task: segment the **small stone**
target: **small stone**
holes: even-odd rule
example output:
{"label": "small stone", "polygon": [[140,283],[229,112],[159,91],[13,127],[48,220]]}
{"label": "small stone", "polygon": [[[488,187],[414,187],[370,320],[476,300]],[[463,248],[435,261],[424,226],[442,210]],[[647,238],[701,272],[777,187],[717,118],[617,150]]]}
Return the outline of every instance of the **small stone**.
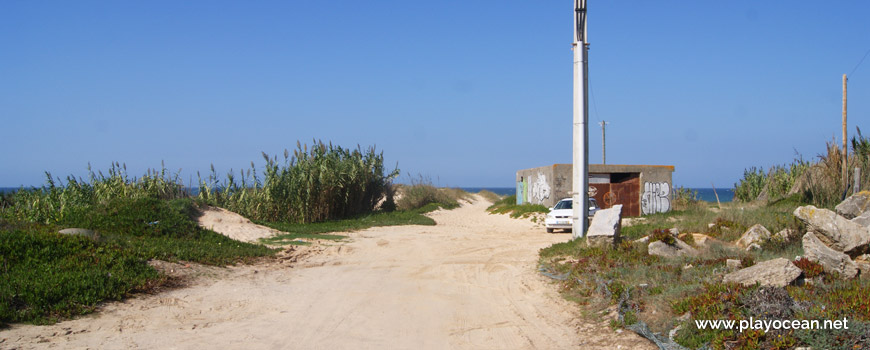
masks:
{"label": "small stone", "polygon": [[789,229],[783,229],[775,234],[774,237],[778,237],[780,239],[787,242],[791,240],[792,237],[796,235],[796,231]]}
{"label": "small stone", "polygon": [[732,269],[738,269],[742,267],[742,263],[741,260],[735,259],[728,259],[727,258],[726,263],[727,268]]}
{"label": "small stone", "polygon": [[675,245],[670,245],[661,241],[656,241],[649,244],[648,249],[648,253],[651,255],[655,255],[670,258],[685,256],[694,256],[698,254],[698,250],[690,246],[686,243],[680,240],[675,238]]}
{"label": "small stone", "polygon": [[743,234],[739,240],[734,243],[739,247],[748,250],[752,249],[752,246],[755,245],[759,248],[762,243],[770,239],[771,235],[770,231],[766,228],[760,224],[756,224],[751,227]]}
{"label": "small stone", "polygon": [[90,238],[94,240],[99,240],[100,237],[99,234],[94,231],[88,229],[76,228],[61,229],[58,233],[66,235],[75,235],[84,236]]}
{"label": "small stone", "polygon": [[699,233],[691,233],[693,239],[695,243],[695,245],[700,246],[706,246],[706,245],[714,240],[713,238],[707,235]]}

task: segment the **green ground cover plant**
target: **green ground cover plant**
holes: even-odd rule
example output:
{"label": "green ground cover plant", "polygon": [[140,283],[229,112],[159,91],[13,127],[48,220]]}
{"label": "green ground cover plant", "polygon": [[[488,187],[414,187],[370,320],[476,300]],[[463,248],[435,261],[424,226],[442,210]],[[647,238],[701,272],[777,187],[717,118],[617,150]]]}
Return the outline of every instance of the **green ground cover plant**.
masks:
{"label": "green ground cover plant", "polygon": [[[117,300],[133,293],[144,292],[162,284],[167,279],[145,263],[151,259],[174,261],[182,260],[221,266],[272,255],[274,251],[264,246],[236,241],[211,231],[199,228],[191,217],[197,211],[192,199],[163,200],[154,198],[116,198],[106,202],[76,208],[57,223],[50,224],[3,219],[0,228],[0,268],[3,272],[3,280],[0,284],[0,323],[20,322],[51,323],[64,318],[91,312],[100,301]],[[100,236],[96,239],[79,236],[58,234],[58,230],[65,227],[75,227],[93,230]]]}

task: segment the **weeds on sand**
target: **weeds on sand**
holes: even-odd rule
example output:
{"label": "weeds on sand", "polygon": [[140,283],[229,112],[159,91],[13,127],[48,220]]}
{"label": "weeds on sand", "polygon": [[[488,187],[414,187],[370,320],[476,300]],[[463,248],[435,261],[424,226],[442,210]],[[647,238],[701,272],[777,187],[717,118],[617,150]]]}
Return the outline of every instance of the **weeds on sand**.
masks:
{"label": "weeds on sand", "polygon": [[511,218],[527,217],[537,213],[543,213],[545,214],[549,212],[548,208],[539,204],[516,204],[516,195],[509,195],[495,202],[487,208],[487,211],[492,214],[509,214]]}

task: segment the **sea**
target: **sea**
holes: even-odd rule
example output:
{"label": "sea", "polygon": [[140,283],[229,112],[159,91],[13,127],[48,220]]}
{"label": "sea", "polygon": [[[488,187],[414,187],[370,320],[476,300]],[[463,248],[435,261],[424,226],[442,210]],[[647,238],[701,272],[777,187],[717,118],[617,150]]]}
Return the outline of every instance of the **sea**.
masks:
{"label": "sea", "polygon": [[733,201],[734,195],[733,188],[716,188],[714,193],[714,188],[688,188],[693,191],[697,191],[697,199],[704,201],[711,202],[716,202],[716,194],[718,194],[719,200],[721,202],[729,202]]}
{"label": "sea", "polygon": [[[715,194],[713,188],[688,188],[691,190],[697,192],[697,198],[700,200],[710,202],[716,202],[716,194],[718,194],[720,202],[731,202],[734,196],[733,189],[727,188],[719,188],[715,189]],[[516,189],[512,187],[462,187],[462,189],[468,192],[475,193],[483,190],[487,190],[500,195],[511,195],[516,193]],[[17,191],[21,187],[0,187],[0,194]],[[197,188],[193,188],[191,192],[196,192]]]}
{"label": "sea", "polygon": [[[697,193],[697,199],[703,201],[712,202],[716,202],[716,194],[718,194],[720,202],[729,202],[733,201],[734,195],[733,189],[729,188],[724,189],[720,188],[712,189],[714,188],[686,188]],[[460,188],[468,192],[475,193],[485,189],[500,195],[511,195],[516,193],[516,189],[512,187],[463,187]]]}

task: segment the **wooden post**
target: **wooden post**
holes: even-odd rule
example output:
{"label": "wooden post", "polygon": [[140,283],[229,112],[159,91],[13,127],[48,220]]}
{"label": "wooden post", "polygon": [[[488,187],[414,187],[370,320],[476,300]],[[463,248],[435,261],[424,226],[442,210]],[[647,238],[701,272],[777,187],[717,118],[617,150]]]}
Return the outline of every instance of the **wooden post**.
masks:
{"label": "wooden post", "polygon": [[606,133],[605,132],[605,128],[606,124],[610,124],[606,121],[602,121],[598,124],[600,124],[602,128],[602,164],[606,164],[606,146],[605,137]]}
{"label": "wooden post", "polygon": [[843,153],[842,162],[843,160],[842,168],[842,172],[844,192],[847,187],[848,181],[848,155],[849,155],[847,139],[847,75],[843,74],[842,80],[843,88],[842,113],[842,135]]}
{"label": "wooden post", "polygon": [[847,144],[847,77],[845,73],[842,78],[843,89],[842,106],[842,137],[843,149],[846,154],[848,153],[847,150],[848,145]]}
{"label": "wooden post", "polygon": [[718,194],[715,188],[715,187],[711,181],[711,186],[714,192],[715,197],[716,197],[718,209],[719,207],[721,210],[721,205]]}

